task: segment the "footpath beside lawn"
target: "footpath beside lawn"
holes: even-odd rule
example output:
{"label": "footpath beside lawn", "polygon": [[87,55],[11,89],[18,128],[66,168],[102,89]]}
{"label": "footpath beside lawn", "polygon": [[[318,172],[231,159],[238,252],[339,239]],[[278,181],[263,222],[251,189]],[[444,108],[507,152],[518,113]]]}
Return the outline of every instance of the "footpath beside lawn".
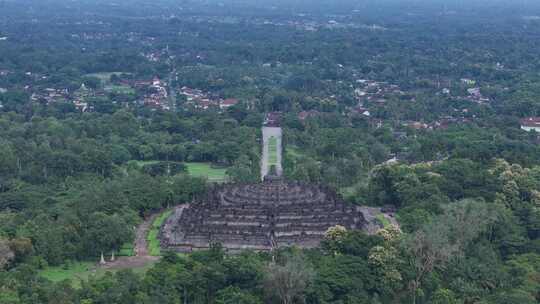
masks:
{"label": "footpath beside lawn", "polygon": [[114,272],[124,269],[130,269],[137,273],[143,273],[159,260],[161,252],[158,236],[160,227],[174,209],[166,209],[149,217],[137,227],[136,236],[132,251],[126,250],[130,253],[134,253],[130,256],[119,256],[113,261],[109,261],[110,256],[106,257],[107,263],[104,265],[99,265],[98,260],[92,261],[75,262],[53,267],[48,267],[40,271],[41,276],[55,282],[70,280],[73,287],[77,288],[81,286],[81,282],[86,281],[91,277],[98,278],[104,275],[107,271]]}

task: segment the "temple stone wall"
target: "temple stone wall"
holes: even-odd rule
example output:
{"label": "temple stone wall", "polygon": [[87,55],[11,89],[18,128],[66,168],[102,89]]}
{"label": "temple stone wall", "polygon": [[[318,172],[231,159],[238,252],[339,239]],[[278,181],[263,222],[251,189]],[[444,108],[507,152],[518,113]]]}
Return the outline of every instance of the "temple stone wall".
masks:
{"label": "temple stone wall", "polygon": [[318,246],[328,228],[339,224],[349,229],[362,229],[366,224],[364,217],[356,207],[345,204],[335,192],[325,187],[295,182],[285,182],[280,179],[270,179],[264,182],[256,184],[230,184],[215,186],[200,203],[193,203],[190,207],[175,211],[161,229],[160,236],[162,247],[182,252],[189,252],[209,248],[211,243],[221,243],[223,247],[232,252],[248,249],[266,251],[281,246],[296,246],[309,248]]}

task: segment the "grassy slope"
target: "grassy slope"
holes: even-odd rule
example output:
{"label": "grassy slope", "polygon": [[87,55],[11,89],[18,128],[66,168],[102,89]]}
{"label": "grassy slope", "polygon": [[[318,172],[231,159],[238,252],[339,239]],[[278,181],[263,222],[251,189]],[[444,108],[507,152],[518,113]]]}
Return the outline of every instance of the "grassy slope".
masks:
{"label": "grassy slope", "polygon": [[149,251],[150,255],[154,256],[158,256],[161,254],[160,247],[160,243],[158,238],[159,230],[161,226],[167,218],[171,215],[172,211],[173,210],[169,210],[164,212],[154,220],[151,227],[147,237]]}

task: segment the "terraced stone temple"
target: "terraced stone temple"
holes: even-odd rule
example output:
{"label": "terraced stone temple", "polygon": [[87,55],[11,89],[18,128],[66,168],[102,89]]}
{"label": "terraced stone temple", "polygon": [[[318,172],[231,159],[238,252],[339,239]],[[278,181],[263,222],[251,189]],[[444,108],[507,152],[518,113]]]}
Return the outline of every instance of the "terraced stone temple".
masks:
{"label": "terraced stone temple", "polygon": [[[269,251],[282,246],[296,246],[307,248],[318,246],[328,228],[339,225],[349,229],[365,229],[368,225],[360,208],[345,204],[336,192],[323,186],[290,181],[285,181],[281,176],[281,129],[279,125],[279,113],[268,113],[263,129],[263,159],[261,165],[262,182],[250,184],[233,184],[215,185],[213,189],[207,193],[206,197],[186,208],[179,207],[161,228],[160,235],[162,248],[185,252],[206,249],[215,243],[219,243],[226,249],[231,252],[248,249],[263,251]],[[270,139],[275,139],[275,143],[271,145]],[[270,151],[269,146],[278,151]]]}
{"label": "terraced stone temple", "polygon": [[362,229],[365,224],[364,217],[357,207],[345,204],[333,190],[317,185],[304,184],[297,182],[287,182],[276,176],[267,176],[262,183],[252,184],[231,184],[216,186],[203,201],[185,209],[178,209],[167,221],[161,231],[162,247],[182,252],[188,252],[208,248],[213,243],[221,243],[224,248],[230,251],[249,249],[263,251],[271,250],[277,247],[294,245],[305,248],[309,248],[318,246],[328,228],[339,224],[349,229]]}

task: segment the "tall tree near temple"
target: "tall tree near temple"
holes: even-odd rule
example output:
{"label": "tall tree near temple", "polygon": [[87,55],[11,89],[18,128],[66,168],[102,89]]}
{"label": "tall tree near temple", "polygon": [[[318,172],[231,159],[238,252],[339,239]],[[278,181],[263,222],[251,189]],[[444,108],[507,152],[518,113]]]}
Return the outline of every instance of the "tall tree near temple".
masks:
{"label": "tall tree near temple", "polygon": [[493,222],[495,218],[484,202],[472,200],[464,200],[446,207],[444,213],[425,225],[404,242],[404,248],[409,254],[409,260],[415,274],[413,279],[409,282],[409,287],[412,293],[412,303],[415,304],[417,299],[417,295],[421,287],[422,280],[430,273],[436,269],[443,270],[449,261],[462,255],[466,246],[488,228],[489,224]]}
{"label": "tall tree near temple", "polygon": [[329,249],[330,250],[331,250],[334,255],[337,255],[338,248],[340,247],[347,234],[347,229],[344,227],[340,225],[329,227],[325,234],[325,236],[323,241],[324,243],[324,247]]}
{"label": "tall tree near temple", "polygon": [[92,246],[95,253],[99,253],[103,256],[104,251],[111,250],[113,251],[119,249],[121,245],[133,238],[133,232],[123,218],[117,215],[107,215],[103,213],[97,212],[91,215],[90,220],[89,227],[87,227],[88,239],[91,243],[87,245]]}
{"label": "tall tree near temple", "polygon": [[401,289],[403,278],[399,270],[400,267],[403,262],[399,254],[399,243],[401,240],[402,234],[398,227],[390,226],[389,227],[381,230],[377,233],[383,240],[382,244],[372,247],[369,251],[368,262],[374,275],[373,282],[381,294],[386,294],[390,295],[393,291]]}
{"label": "tall tree near temple", "polygon": [[301,254],[294,254],[286,257],[286,260],[284,264],[272,263],[267,267],[264,282],[269,296],[277,296],[283,304],[291,304],[296,299],[302,298],[305,291],[312,282],[314,278],[314,271]]}
{"label": "tall tree near temple", "polygon": [[0,239],[0,270],[7,266],[10,261],[14,258],[14,254],[9,245],[9,242],[6,240]]}

